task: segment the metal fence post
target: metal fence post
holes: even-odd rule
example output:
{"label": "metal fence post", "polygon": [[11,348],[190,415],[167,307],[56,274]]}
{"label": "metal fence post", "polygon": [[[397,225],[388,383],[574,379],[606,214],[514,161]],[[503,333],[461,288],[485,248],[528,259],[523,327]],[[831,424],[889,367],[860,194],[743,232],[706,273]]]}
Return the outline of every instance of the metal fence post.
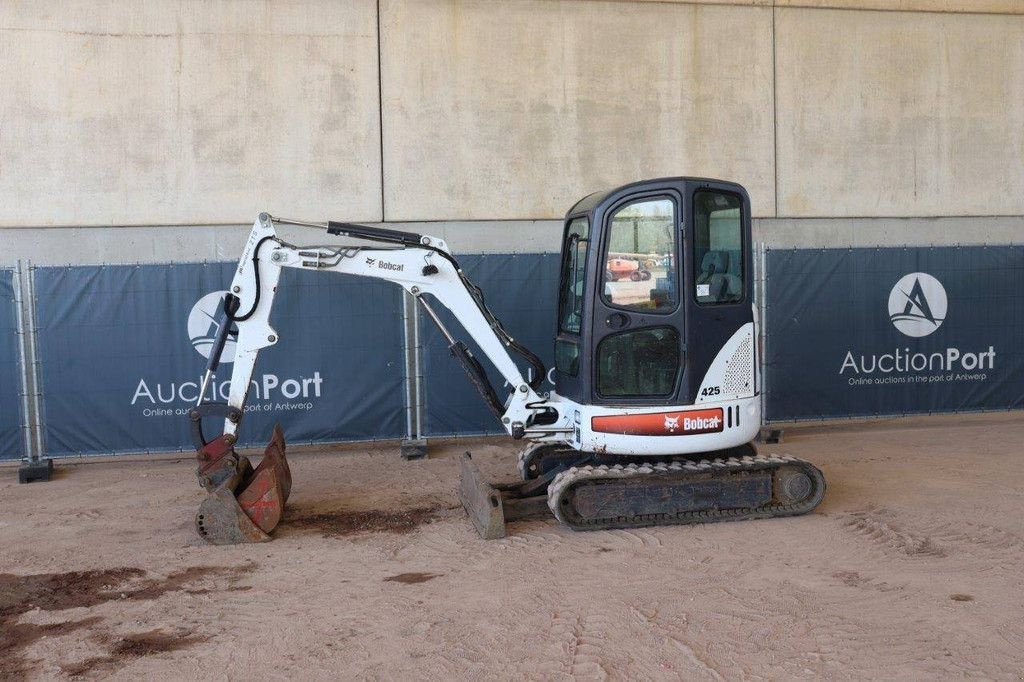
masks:
{"label": "metal fence post", "polygon": [[761,393],[760,397],[761,411],[761,427],[759,431],[758,440],[763,443],[772,444],[780,443],[782,438],[782,430],[770,428],[770,421],[767,416],[769,380],[769,371],[768,355],[770,331],[770,324],[768,316],[768,284],[769,276],[767,255],[771,248],[761,241],[758,251],[760,293],[758,298],[759,312],[759,317],[761,325],[760,336],[761,372]]}
{"label": "metal fence post", "polygon": [[19,358],[20,384],[20,416],[23,441],[23,461],[27,462],[33,459],[34,452],[31,425],[32,420],[29,399],[29,366],[27,361],[26,348],[27,339],[26,334],[21,281],[22,275],[22,262],[18,259],[16,269],[13,274],[13,291],[16,321],[16,330]]}
{"label": "metal fence post", "polygon": [[26,285],[23,289],[19,281],[19,291],[27,293],[18,309],[19,316],[24,324],[24,316],[27,312],[27,325],[23,325],[22,344],[23,359],[27,354],[27,366],[23,373],[24,388],[26,393],[25,404],[27,423],[32,424],[25,435],[30,436],[34,430],[34,448],[26,444],[26,458],[19,469],[19,482],[26,483],[37,481],[48,481],[52,478],[53,464],[52,459],[44,458],[41,410],[40,401],[41,386],[37,345],[36,302],[34,276],[35,267],[29,260],[26,273],[19,262],[18,271],[19,279],[24,275]]}
{"label": "metal fence post", "polygon": [[401,443],[400,448],[401,456],[405,459],[421,459],[427,455],[427,441],[422,435],[422,398],[420,366],[419,313],[415,297],[403,290],[403,323],[405,382],[406,436]]}
{"label": "metal fence post", "polygon": [[416,438],[426,443],[426,438],[424,434],[425,410],[425,390],[423,384],[423,349],[421,319],[419,308],[414,302],[412,320],[414,358],[414,396],[416,409],[415,414],[415,430]]}
{"label": "metal fence post", "polygon": [[758,316],[760,325],[759,352],[760,366],[758,370],[760,374],[760,400],[761,426],[766,424],[766,408],[767,404],[766,397],[766,363],[764,355],[765,341],[767,334],[767,324],[765,291],[766,269],[766,255],[764,242],[760,242],[757,247],[757,294]]}

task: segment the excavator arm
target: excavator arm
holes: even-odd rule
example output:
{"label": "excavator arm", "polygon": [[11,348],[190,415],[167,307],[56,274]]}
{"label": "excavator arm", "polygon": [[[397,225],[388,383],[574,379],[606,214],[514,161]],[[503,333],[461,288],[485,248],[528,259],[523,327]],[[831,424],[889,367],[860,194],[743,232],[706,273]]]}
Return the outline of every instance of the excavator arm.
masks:
{"label": "excavator arm", "polygon": [[[255,468],[234,450],[259,352],[279,342],[279,334],[269,323],[282,268],[344,273],[389,281],[400,285],[416,299],[446,337],[451,353],[459,360],[497,418],[511,437],[557,438],[571,426],[550,423],[557,414],[536,390],[545,373],[541,360],[510,337],[484,303],[482,293],[465,276],[443,239],[377,227],[332,222],[319,224],[277,219],[264,212],[255,220],[218,319],[218,331],[201,388],[199,403],[190,412],[193,437],[198,453],[200,482],[210,493],[196,517],[199,533],[215,544],[264,541],[279,521],[292,484],[284,450],[283,433],[277,428],[260,464]],[[276,232],[278,223],[326,229],[328,233],[387,244],[381,247],[328,245],[300,247],[284,242]],[[480,364],[467,347],[446,328],[426,296],[450,311],[512,390],[502,401]],[[227,403],[206,401],[207,387],[217,370],[231,327],[238,327]],[[526,380],[508,350],[521,354],[534,367],[533,382]],[[208,440],[202,427],[207,418],[223,419],[223,434]],[[544,425],[533,426],[542,414]]]}

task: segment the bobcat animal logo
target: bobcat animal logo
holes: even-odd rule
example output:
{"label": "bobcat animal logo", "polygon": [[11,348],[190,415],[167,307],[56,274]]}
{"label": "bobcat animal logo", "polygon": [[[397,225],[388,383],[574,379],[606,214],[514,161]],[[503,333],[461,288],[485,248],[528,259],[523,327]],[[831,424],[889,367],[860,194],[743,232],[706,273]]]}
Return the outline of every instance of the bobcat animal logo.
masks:
{"label": "bobcat animal logo", "polygon": [[665,416],[664,423],[665,430],[669,432],[674,432],[678,429],[679,425],[679,421],[680,417],[678,416],[673,417]]}
{"label": "bobcat animal logo", "polygon": [[376,259],[367,257],[366,260],[366,264],[371,267],[373,267],[376,262]]}
{"label": "bobcat animal logo", "polygon": [[891,291],[888,303],[890,320],[901,333],[911,337],[924,337],[936,331],[945,319],[948,305],[947,294],[942,284],[934,277],[922,271],[906,275],[899,280]]}
{"label": "bobcat animal logo", "polygon": [[[187,329],[192,345],[201,356],[208,359],[219,328],[218,320],[223,309],[223,304],[227,291],[215,291],[203,296],[193,305],[187,320]],[[238,332],[236,327],[230,330],[224,347],[221,363],[229,363],[233,361]]]}

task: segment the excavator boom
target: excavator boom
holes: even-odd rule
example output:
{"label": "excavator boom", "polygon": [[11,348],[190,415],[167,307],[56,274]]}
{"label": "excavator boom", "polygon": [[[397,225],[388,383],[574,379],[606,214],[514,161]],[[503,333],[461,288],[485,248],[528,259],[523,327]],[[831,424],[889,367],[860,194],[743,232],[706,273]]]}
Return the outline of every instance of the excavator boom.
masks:
{"label": "excavator boom", "polygon": [[[569,426],[544,425],[542,433],[531,427],[537,415],[547,412],[546,401],[535,389],[546,372],[540,360],[508,335],[487,308],[479,291],[464,275],[442,239],[370,226],[332,222],[319,224],[277,219],[263,212],[254,223],[218,319],[218,332],[212,349],[197,405],[190,412],[193,438],[197,451],[199,481],[209,493],[196,517],[198,533],[213,544],[264,541],[279,522],[292,487],[283,434],[278,426],[258,466],[254,466],[234,449],[259,351],[278,343],[279,334],[269,323],[282,267],[349,274],[396,282],[418,300],[446,337],[451,351],[511,437],[551,437],[572,431]],[[277,235],[276,223],[324,228],[330,234],[386,243],[385,247],[327,245],[300,247],[286,243]],[[427,297],[450,310],[512,390],[504,399],[497,394],[477,357],[444,326]],[[227,403],[206,400],[207,388],[218,368],[228,335],[234,326],[237,334]],[[510,349],[524,356],[535,369],[533,383],[527,381],[509,353]],[[223,433],[209,440],[204,431],[204,419],[223,420]]]}

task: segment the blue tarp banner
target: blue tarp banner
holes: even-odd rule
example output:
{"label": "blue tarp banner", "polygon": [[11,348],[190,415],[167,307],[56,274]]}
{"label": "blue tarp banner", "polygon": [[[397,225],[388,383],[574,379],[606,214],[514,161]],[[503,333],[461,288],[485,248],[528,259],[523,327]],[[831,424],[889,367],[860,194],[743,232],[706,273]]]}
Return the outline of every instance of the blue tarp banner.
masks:
{"label": "blue tarp banner", "polygon": [[769,421],[1018,408],[1024,407],[1024,246],[980,246],[970,247],[871,248],[811,250],[772,250],[767,253],[766,309],[766,412]]}
{"label": "blue tarp banner", "polygon": [[[187,412],[195,402],[215,327],[214,317],[232,275],[234,263],[203,264],[38,268],[35,274],[46,454],[57,455],[190,449]],[[290,442],[353,440],[400,437],[405,429],[401,290],[397,286],[343,275],[284,270],[270,322],[280,334],[280,343],[260,353],[240,434],[242,444],[264,444],[275,422],[281,423]],[[227,397],[233,347],[230,340],[212,390],[220,401]],[[206,431],[221,432],[212,420]]]}
{"label": "blue tarp banner", "polygon": [[[938,247],[930,248],[772,250],[767,253],[766,366],[766,417],[771,421],[1024,407],[1024,247]],[[234,264],[205,264],[38,268],[34,271],[45,447],[48,456],[190,449],[186,411],[194,403],[215,325],[213,320]],[[351,277],[284,270],[272,320],[282,340],[260,356],[241,433],[243,444],[262,444],[279,420],[291,442],[400,438],[406,432],[401,289],[394,285]],[[491,254],[459,257],[463,267],[511,335],[552,365],[558,266],[558,254]],[[503,429],[448,351],[446,342],[427,317],[421,316],[423,354],[424,436],[503,433]],[[11,271],[0,271],[0,458],[22,456],[21,385]],[[508,388],[450,314],[436,304],[444,323],[480,357],[502,399]],[[226,395],[231,363],[224,362],[212,389],[220,400]]]}
{"label": "blue tarp banner", "polygon": [[[520,342],[541,358],[550,372],[553,362],[559,259],[558,254],[486,254],[459,256],[459,262],[467,276],[483,290],[486,303],[513,338]],[[490,411],[466,375],[460,363],[449,354],[446,341],[429,318],[421,316],[422,341],[424,349],[423,386],[426,408],[424,435],[433,436],[505,433],[502,425]],[[506,399],[509,390],[486,358],[450,314],[440,305],[432,305],[456,339],[464,340],[485,368],[501,399]],[[513,352],[512,357],[525,373],[530,366]],[[553,390],[553,385],[545,378],[540,390]]]}
{"label": "blue tarp banner", "polygon": [[20,339],[18,335],[13,280],[15,274],[12,270],[0,269],[0,459],[18,459],[24,455],[22,401],[21,396],[23,392],[19,348]]}

